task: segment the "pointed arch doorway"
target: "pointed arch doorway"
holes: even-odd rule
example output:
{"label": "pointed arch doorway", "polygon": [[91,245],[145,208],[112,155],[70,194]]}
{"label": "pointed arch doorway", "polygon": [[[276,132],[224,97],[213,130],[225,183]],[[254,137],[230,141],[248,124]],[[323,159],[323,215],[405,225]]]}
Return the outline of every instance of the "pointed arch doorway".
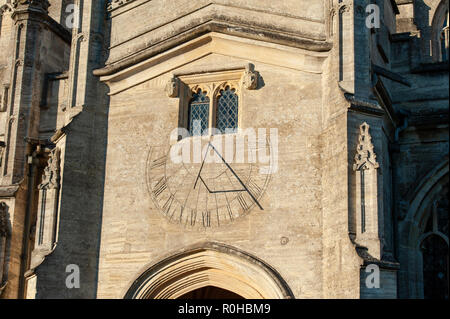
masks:
{"label": "pointed arch doorway", "polygon": [[259,259],[235,248],[226,245],[215,243],[208,243],[181,252],[152,265],[135,280],[125,295],[126,299],[248,299],[278,299],[295,298],[287,284],[274,269]]}
{"label": "pointed arch doorway", "polygon": [[399,273],[399,298],[414,298],[447,299],[449,290],[448,279],[449,264],[448,259],[449,236],[448,231],[448,204],[449,164],[448,159],[437,166],[426,176],[414,192],[406,217],[400,224],[398,253],[401,266]]}

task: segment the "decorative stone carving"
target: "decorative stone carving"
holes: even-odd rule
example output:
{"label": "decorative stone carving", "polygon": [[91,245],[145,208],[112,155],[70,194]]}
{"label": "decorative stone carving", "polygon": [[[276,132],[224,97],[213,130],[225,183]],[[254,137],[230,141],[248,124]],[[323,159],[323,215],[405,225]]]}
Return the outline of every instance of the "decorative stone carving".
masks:
{"label": "decorative stone carving", "polygon": [[35,247],[32,254],[30,269],[34,269],[44,261],[45,257],[52,253],[56,245],[56,226],[58,213],[59,201],[60,177],[60,150],[57,148],[50,152],[47,166],[44,170],[42,181],[38,188],[39,188],[39,197],[37,218],[35,244]]}
{"label": "decorative stone carving", "polygon": [[39,185],[39,189],[59,189],[60,183],[60,149],[54,149],[50,154],[48,161],[48,164],[44,170],[44,173],[41,184]]}
{"label": "decorative stone carving", "polygon": [[247,67],[242,80],[243,86],[244,88],[249,90],[253,90],[257,89],[258,85],[258,76],[257,72],[254,71]]}
{"label": "decorative stone carving", "polygon": [[370,255],[378,259],[382,257],[382,239],[380,235],[379,224],[379,205],[378,201],[379,195],[378,177],[377,170],[379,167],[374,150],[374,146],[371,140],[371,136],[369,132],[370,127],[365,121],[360,127],[359,141],[354,161],[353,169],[357,172],[355,175],[355,207],[356,237],[357,243],[367,248]]}
{"label": "decorative stone carving", "polygon": [[226,81],[224,82],[214,83],[213,88],[213,98],[217,98],[221,95],[221,91],[223,91],[229,88],[239,95],[241,91],[240,90],[239,83],[238,83],[234,81]]}
{"label": "decorative stone carving", "polygon": [[107,10],[110,11],[114,10],[120,7],[129,3],[133,2],[135,0],[109,0],[107,6]]}
{"label": "decorative stone carving", "polygon": [[12,5],[14,9],[24,7],[32,7],[36,9],[40,9],[46,11],[44,12],[48,12],[48,7],[49,9],[50,4],[48,0],[13,0]]}
{"label": "decorative stone carving", "polygon": [[0,4],[0,16],[5,12],[12,12],[12,7],[10,3],[3,3],[5,4]]}
{"label": "decorative stone carving", "polygon": [[352,8],[352,3],[340,3],[338,6],[338,10],[340,14],[349,13]]}
{"label": "decorative stone carving", "polygon": [[4,85],[3,88],[2,92],[0,96],[0,112],[5,112],[7,109],[8,98],[9,92],[9,85]]}
{"label": "decorative stone carving", "polygon": [[361,170],[376,169],[380,167],[376,160],[376,155],[374,151],[374,147],[371,141],[372,138],[369,132],[370,127],[365,121],[360,127],[359,142],[357,148],[357,152],[355,156],[355,162],[352,168],[356,171]]}
{"label": "decorative stone carving", "polygon": [[167,96],[171,98],[175,98],[179,97],[180,82],[178,78],[174,77],[172,77],[166,85],[165,89]]}

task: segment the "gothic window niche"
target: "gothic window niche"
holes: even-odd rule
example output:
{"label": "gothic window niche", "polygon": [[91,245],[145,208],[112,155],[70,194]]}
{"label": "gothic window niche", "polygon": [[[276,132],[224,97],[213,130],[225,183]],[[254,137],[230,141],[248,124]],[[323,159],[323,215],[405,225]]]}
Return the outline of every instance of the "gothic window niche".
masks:
{"label": "gothic window niche", "polygon": [[192,74],[180,75],[174,75],[170,80],[166,87],[166,92],[169,98],[179,98],[179,127],[184,128],[192,135],[207,135],[235,133],[237,129],[242,127],[242,111],[244,108],[242,94],[244,90],[253,90],[257,88],[258,84],[258,74],[254,71],[252,65],[247,65],[246,67],[221,71],[215,71]]}
{"label": "gothic window niche", "polygon": [[32,253],[31,264],[31,269],[35,268],[41,264],[45,257],[51,253],[55,247],[56,243],[57,220],[58,216],[58,208],[60,184],[60,149],[54,148],[49,155],[47,165],[44,170],[41,183],[38,187],[39,191],[38,208],[36,226],[35,246]]}
{"label": "gothic window niche", "polygon": [[450,39],[449,22],[449,4],[448,0],[443,0],[438,7],[434,16],[432,24],[432,50],[433,60],[437,62],[448,61],[449,59],[449,43]]}
{"label": "gothic window niche", "polygon": [[378,180],[377,171],[379,167],[369,131],[370,127],[367,123],[360,124],[359,140],[353,166],[355,172],[356,182],[355,203],[356,239],[358,243],[368,248],[369,253],[374,257],[380,259],[381,255],[381,251],[379,234],[378,201]]}

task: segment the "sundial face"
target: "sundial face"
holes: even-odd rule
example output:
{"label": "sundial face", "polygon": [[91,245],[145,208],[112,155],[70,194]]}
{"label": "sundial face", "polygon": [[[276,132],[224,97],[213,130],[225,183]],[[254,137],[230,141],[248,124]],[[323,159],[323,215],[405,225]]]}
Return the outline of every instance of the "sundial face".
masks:
{"label": "sundial face", "polygon": [[238,134],[233,134],[226,136],[202,136],[185,138],[170,146],[156,146],[151,148],[147,164],[147,179],[148,187],[154,202],[159,211],[172,223],[177,223],[185,227],[195,229],[216,228],[235,221],[250,212],[253,208],[263,210],[260,200],[266,190],[273,164],[273,154],[270,143],[267,139],[256,142]]}

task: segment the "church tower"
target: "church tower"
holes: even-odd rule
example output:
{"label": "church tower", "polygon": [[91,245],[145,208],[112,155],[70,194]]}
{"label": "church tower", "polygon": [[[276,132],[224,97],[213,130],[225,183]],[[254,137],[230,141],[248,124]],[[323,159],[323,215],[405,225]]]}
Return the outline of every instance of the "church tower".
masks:
{"label": "church tower", "polygon": [[448,246],[448,170],[448,0],[94,0],[0,0],[0,298],[244,298],[248,299],[317,298],[447,298]]}

